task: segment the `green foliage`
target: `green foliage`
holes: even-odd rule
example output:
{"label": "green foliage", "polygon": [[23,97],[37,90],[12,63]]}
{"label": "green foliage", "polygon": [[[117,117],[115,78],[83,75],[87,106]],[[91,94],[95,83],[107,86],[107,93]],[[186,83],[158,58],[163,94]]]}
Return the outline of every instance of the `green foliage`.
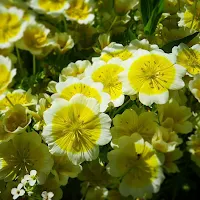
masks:
{"label": "green foliage", "polygon": [[156,28],[160,18],[163,12],[164,6],[164,0],[140,0],[140,4],[142,16],[143,21],[144,25],[144,33],[148,35],[152,35],[154,32]]}

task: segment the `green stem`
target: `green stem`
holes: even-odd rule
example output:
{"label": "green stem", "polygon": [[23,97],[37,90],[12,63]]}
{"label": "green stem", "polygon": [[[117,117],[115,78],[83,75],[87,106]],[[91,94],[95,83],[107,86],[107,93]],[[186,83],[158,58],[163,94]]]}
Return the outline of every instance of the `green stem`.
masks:
{"label": "green stem", "polygon": [[63,20],[65,32],[67,31],[67,25],[65,17],[64,16]]}
{"label": "green stem", "polygon": [[37,74],[36,73],[36,62],[35,55],[33,55],[33,75]]}
{"label": "green stem", "polygon": [[129,100],[125,102],[122,106],[113,113],[111,117],[112,118],[117,114],[123,109],[124,109],[124,107],[132,101],[130,98]]}
{"label": "green stem", "polygon": [[19,65],[19,69],[22,76],[23,76],[23,69],[20,55],[19,50],[20,49],[16,48],[17,58]]}
{"label": "green stem", "polygon": [[107,32],[109,32],[110,31],[117,20],[118,16],[115,16],[115,17],[112,23]]}

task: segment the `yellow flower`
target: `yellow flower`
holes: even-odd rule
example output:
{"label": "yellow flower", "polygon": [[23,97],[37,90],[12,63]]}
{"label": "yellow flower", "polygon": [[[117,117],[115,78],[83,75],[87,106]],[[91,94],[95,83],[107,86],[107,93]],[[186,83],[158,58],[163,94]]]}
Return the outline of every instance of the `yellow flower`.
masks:
{"label": "yellow flower", "polygon": [[98,145],[104,145],[111,141],[110,126],[111,120],[108,115],[99,112],[100,107],[95,98],[88,98],[81,94],[77,94],[70,99],[70,102],[63,99],[57,99],[53,101],[51,108],[44,112],[44,118],[46,125],[43,130],[42,136],[48,145],[51,153],[57,155],[68,155],[69,159],[75,164],[79,164],[84,161],[90,161],[96,159],[99,153],[99,149]]}
{"label": "yellow flower", "polygon": [[123,65],[121,60],[118,58],[114,58],[110,60],[107,63],[101,60],[96,60],[93,64],[91,68],[87,68],[86,72],[85,70],[85,75],[90,77],[96,82],[101,82],[103,85],[104,86],[103,91],[109,94],[111,98],[111,102],[113,103],[115,107],[117,107],[123,104],[124,100],[124,95],[122,89],[122,84],[118,77],[119,73],[123,71],[124,71]]}
{"label": "yellow flower", "polygon": [[161,161],[158,156],[153,149],[151,145],[147,142],[145,142],[139,134],[134,134],[130,136],[124,136],[119,139],[119,148],[112,151],[108,153],[108,157],[109,163],[107,167],[108,171],[112,176],[121,178],[121,182],[119,186],[119,190],[122,195],[125,196],[131,195],[135,198],[144,197],[145,194],[149,194],[158,192],[160,185],[163,181],[164,177],[161,166]]}
{"label": "yellow flower", "polygon": [[40,12],[42,12],[48,14],[54,14],[52,15],[62,14],[62,13],[64,10],[69,8],[69,1],[67,0],[56,0],[58,1],[52,0],[31,0],[30,5],[32,8]]}
{"label": "yellow flower", "polygon": [[175,47],[172,49],[172,53],[176,55],[176,63],[186,68],[187,72],[190,76],[193,76],[199,73],[200,73],[200,45],[198,44],[195,45],[190,48],[186,45],[182,43],[177,47]]}
{"label": "yellow flower", "polygon": [[121,73],[119,78],[123,84],[123,90],[125,94],[129,95],[133,95],[139,92],[139,99],[142,104],[149,106],[154,103],[163,104],[167,102],[169,94],[168,89],[175,90],[180,89],[184,87],[184,83],[182,78],[185,74],[185,68],[175,64],[175,58],[174,56],[160,51],[154,50],[150,52],[145,50],[139,49],[133,58],[128,60],[123,63],[126,69],[125,71]]}
{"label": "yellow flower", "polygon": [[26,22],[23,21],[23,19],[24,11],[15,7],[13,7],[7,8],[2,5],[0,5],[0,17],[1,21],[0,26],[0,48],[7,48],[11,46],[13,42],[15,42],[21,38],[26,27]]}
{"label": "yellow flower", "polygon": [[91,67],[91,65],[90,61],[86,60],[79,60],[74,63],[70,63],[67,67],[62,69],[59,79],[59,81],[66,81],[68,77],[76,77],[80,79],[84,78],[85,76],[84,72],[85,72],[86,69]]}
{"label": "yellow flower", "polygon": [[129,11],[137,7],[139,3],[139,1],[137,0],[114,0],[114,6],[115,12],[119,15],[124,15]]}
{"label": "yellow flower", "polygon": [[50,30],[46,28],[43,24],[35,23],[28,25],[24,33],[23,38],[19,41],[16,44],[18,48],[30,51],[31,53],[35,55],[39,55],[43,53],[43,48],[44,48],[54,43],[54,42],[48,39],[47,37],[50,31]]}
{"label": "yellow flower", "polygon": [[118,143],[119,138],[126,135],[126,136],[130,136],[134,133],[136,132],[140,134],[144,139],[145,140],[151,143],[152,138],[156,131],[157,126],[158,126],[156,122],[157,121],[156,116],[154,113],[150,112],[142,112],[139,116],[134,110],[130,109],[127,109],[121,114],[116,115],[113,119],[113,126],[111,129],[112,139],[112,143],[111,143],[113,147],[117,145]]}
{"label": "yellow flower", "polygon": [[[118,44],[118,43],[113,42],[111,43],[103,49],[101,54],[100,59],[106,62],[107,62],[113,58],[118,58],[122,60],[126,60],[132,57],[133,57],[134,53],[135,52],[133,47],[129,45],[130,46],[123,46],[122,44]],[[97,60],[95,59],[97,58],[93,58],[93,61]]]}
{"label": "yellow flower", "polygon": [[159,151],[164,153],[169,152],[171,152],[175,150],[176,146],[182,143],[182,139],[179,138],[176,132],[172,131],[169,130],[163,127],[159,127],[154,135],[152,139],[152,144],[154,148],[155,149]]}
{"label": "yellow flower", "polygon": [[79,78],[72,77],[70,78],[69,78],[64,82],[60,82],[56,84],[56,89],[58,93],[52,96],[52,98],[54,98],[58,97],[63,98],[67,100],[69,100],[76,94],[82,94],[90,98],[95,98],[98,102],[100,105],[100,112],[104,112],[107,108],[110,101],[110,97],[108,93],[103,92],[103,85],[100,83],[95,82],[93,81],[88,77],[84,78],[81,80],[77,79]]}
{"label": "yellow flower", "polygon": [[12,63],[11,65],[11,61],[8,57],[4,57],[0,55],[0,95],[4,93],[6,90],[8,86],[12,81],[13,78],[16,74],[16,69],[11,69]]}
{"label": "yellow flower", "polygon": [[77,177],[79,173],[80,173],[82,169],[81,165],[75,165],[69,160],[67,156],[53,156],[54,161],[54,165],[52,171],[50,172],[56,176],[60,185],[66,185],[69,177],[73,178]]}
{"label": "yellow flower", "polygon": [[192,116],[191,109],[185,106],[180,106],[176,101],[172,101],[160,106],[159,104],[158,108],[158,112],[159,120],[162,126],[178,133],[183,133],[185,134],[191,132],[193,128],[192,123],[189,121],[187,120]]}
{"label": "yellow flower", "polygon": [[26,107],[27,106],[35,105],[37,103],[36,101],[36,97],[31,94],[31,90],[27,91],[27,92],[21,89],[16,89],[18,90],[14,90],[11,94],[11,92],[7,92],[7,93],[0,96],[0,111],[4,111],[8,110],[8,109],[13,107],[13,105],[20,104]]}
{"label": "yellow flower", "polygon": [[26,108],[21,105],[17,104],[18,105],[12,106],[14,107],[10,109],[5,113],[3,121],[4,125],[4,127],[5,131],[14,134],[24,132],[27,127],[30,123],[31,122],[31,118],[30,115],[27,115]]}
{"label": "yellow flower", "polygon": [[193,134],[189,137],[189,141],[187,142],[188,150],[191,154],[191,158],[200,168],[200,134],[199,132],[195,132],[197,133]]}
{"label": "yellow flower", "polygon": [[165,157],[164,165],[163,166],[165,170],[169,173],[174,173],[179,172],[179,171],[178,167],[174,161],[178,160],[179,159],[183,156],[183,152],[178,148],[177,147],[174,151],[165,153],[164,155]]}
{"label": "yellow flower", "polygon": [[180,22],[179,20],[178,25],[181,27],[185,27],[191,29],[193,31],[199,31],[200,29],[200,3],[198,0],[197,4],[193,4],[190,6],[185,6],[185,12],[180,12],[176,14],[180,17]]}
{"label": "yellow flower", "polygon": [[92,13],[94,9],[93,0],[73,0],[70,2],[70,6],[69,9],[65,10],[65,13],[64,13],[67,20],[71,20],[76,21],[80,24],[85,24],[92,23],[94,19],[95,15]]}
{"label": "yellow flower", "polygon": [[192,79],[189,83],[189,88],[192,93],[194,96],[198,101],[199,103],[200,101],[200,74],[196,74],[193,79],[193,81]]}
{"label": "yellow flower", "polygon": [[44,178],[49,174],[51,169],[53,165],[53,160],[48,150],[47,146],[41,143],[41,137],[35,132],[27,133],[25,132],[16,136],[11,140],[7,142],[3,143],[0,144],[0,179],[4,179],[6,181],[11,181],[15,179],[22,178],[25,174],[29,173],[32,169],[35,169],[38,173],[38,179],[40,183],[44,182]]}
{"label": "yellow flower", "polygon": [[68,50],[73,48],[74,46],[74,42],[71,36],[72,35],[70,35],[65,32],[61,33],[57,32],[55,34],[54,41],[55,39],[55,44],[54,44],[56,49],[62,54],[66,53]]}

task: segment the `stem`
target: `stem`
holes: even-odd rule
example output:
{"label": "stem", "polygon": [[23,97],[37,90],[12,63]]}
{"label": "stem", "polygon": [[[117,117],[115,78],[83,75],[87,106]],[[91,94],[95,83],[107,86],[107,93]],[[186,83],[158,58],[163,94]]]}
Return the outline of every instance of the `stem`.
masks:
{"label": "stem", "polygon": [[37,121],[40,121],[41,119],[41,117],[35,112],[28,109],[28,111],[27,109],[28,114],[32,115]]}
{"label": "stem", "polygon": [[10,105],[14,107],[13,103],[11,101],[7,96],[6,94],[6,98],[7,100],[10,104]]}
{"label": "stem", "polygon": [[67,31],[67,25],[65,17],[64,16],[63,20],[65,32]]}
{"label": "stem", "polygon": [[36,62],[35,55],[33,55],[33,75],[37,74],[36,73]]}
{"label": "stem", "polygon": [[22,76],[23,74],[23,67],[22,66],[20,54],[18,48],[16,48],[17,57],[19,65],[19,69]]}
{"label": "stem", "polygon": [[112,23],[107,32],[109,32],[110,31],[117,20],[118,16],[115,16],[115,17]]}
{"label": "stem", "polygon": [[117,114],[123,109],[124,109],[125,106],[132,101],[130,98],[129,100],[125,102],[122,106],[113,113],[111,117],[112,118]]}

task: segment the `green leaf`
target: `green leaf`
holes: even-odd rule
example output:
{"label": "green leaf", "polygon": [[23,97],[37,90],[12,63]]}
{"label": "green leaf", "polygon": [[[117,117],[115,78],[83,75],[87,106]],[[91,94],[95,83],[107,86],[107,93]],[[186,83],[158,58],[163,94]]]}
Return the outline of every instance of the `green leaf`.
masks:
{"label": "green leaf", "polygon": [[145,34],[152,35],[154,32],[157,26],[157,24],[163,12],[164,6],[164,0],[154,0],[153,5],[155,5],[155,6],[152,12],[147,24],[146,25],[144,29]]}
{"label": "green leaf", "polygon": [[188,43],[200,33],[198,32],[196,32],[193,34],[180,39],[170,42],[163,46],[162,48],[166,53],[170,53],[172,49],[174,46],[178,46],[180,43],[184,43],[187,44]]}
{"label": "green leaf", "polygon": [[151,13],[153,9],[152,6],[153,8],[153,1],[155,0],[140,0],[140,7],[142,15],[142,17],[144,25],[145,25],[147,24],[149,19],[151,15]]}

